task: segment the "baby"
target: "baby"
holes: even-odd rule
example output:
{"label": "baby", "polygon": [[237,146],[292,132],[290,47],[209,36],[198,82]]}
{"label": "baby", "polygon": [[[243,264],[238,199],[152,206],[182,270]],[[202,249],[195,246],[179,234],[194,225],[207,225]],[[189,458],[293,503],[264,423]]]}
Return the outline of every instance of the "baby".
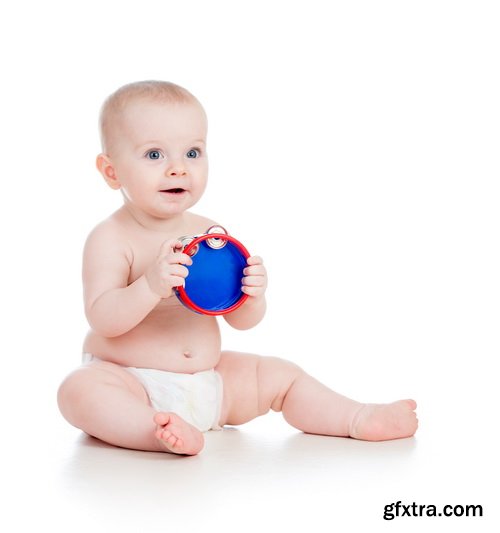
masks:
{"label": "baby", "polygon": [[[98,155],[96,165],[109,187],[121,191],[124,205],[91,231],[85,246],[83,261],[84,304],[90,330],[84,342],[84,363],[64,380],[58,392],[59,409],[68,421],[90,435],[116,446],[134,449],[193,455],[202,451],[205,431],[247,422],[272,410],[281,412],[288,423],[303,432],[375,441],[410,437],[418,429],[414,400],[402,400],[388,404],[363,404],[336,393],[309,375],[296,365],[283,359],[221,350],[220,332],[216,317],[196,313],[183,306],[175,295],[175,288],[183,285],[193,259],[182,252],[179,236],[202,234],[216,222],[188,211],[202,196],[207,182],[208,164],[206,143],[207,119],[200,102],[184,88],[167,82],[135,82],[119,89],[104,102],[100,119],[102,153]],[[256,326],[265,315],[267,276],[263,260],[258,256],[251,256],[244,270],[241,289],[248,297],[244,304],[223,317],[232,327],[243,330]]]}

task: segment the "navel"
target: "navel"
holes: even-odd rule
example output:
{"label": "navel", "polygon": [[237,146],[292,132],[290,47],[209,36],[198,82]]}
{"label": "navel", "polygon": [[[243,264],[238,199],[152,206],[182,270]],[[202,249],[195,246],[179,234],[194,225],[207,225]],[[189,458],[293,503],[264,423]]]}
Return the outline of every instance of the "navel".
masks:
{"label": "navel", "polygon": [[192,358],[192,355],[190,351],[184,351],[183,355],[187,358]]}

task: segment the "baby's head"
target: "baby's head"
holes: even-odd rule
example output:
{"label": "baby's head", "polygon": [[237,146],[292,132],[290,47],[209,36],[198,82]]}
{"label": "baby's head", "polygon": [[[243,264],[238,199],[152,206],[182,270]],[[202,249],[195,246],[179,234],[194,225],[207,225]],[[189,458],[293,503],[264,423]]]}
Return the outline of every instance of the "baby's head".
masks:
{"label": "baby's head", "polygon": [[99,122],[102,147],[102,152],[97,158],[97,167],[110,187],[121,190],[126,204],[161,218],[189,208],[200,198],[205,188],[208,171],[208,163],[206,152],[207,119],[201,104],[189,91],[172,83],[160,81],[146,81],[128,84],[120,88],[107,98],[102,107]]}
{"label": "baby's head", "polygon": [[111,154],[115,143],[120,136],[120,121],[130,106],[147,102],[162,104],[190,104],[198,107],[204,115],[203,108],[197,99],[186,89],[173,83],[164,81],[141,81],[128,84],[121,87],[114,92],[107,98],[102,106],[99,119],[99,129],[103,153]]}

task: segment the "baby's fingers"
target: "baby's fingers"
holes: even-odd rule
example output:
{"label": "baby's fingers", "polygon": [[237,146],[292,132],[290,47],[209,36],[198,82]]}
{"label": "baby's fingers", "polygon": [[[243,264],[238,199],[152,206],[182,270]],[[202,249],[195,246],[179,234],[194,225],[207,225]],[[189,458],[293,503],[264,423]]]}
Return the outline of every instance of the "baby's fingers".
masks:
{"label": "baby's fingers", "polygon": [[180,264],[170,264],[164,271],[166,276],[172,276],[186,278],[189,274],[189,270],[184,266]]}
{"label": "baby's fingers", "polygon": [[252,287],[263,287],[265,284],[265,278],[262,276],[246,276],[241,280],[243,286]]}
{"label": "baby's fingers", "polygon": [[171,264],[181,264],[192,265],[192,259],[186,254],[180,252],[183,248],[183,244],[177,239],[170,239],[162,243],[158,256],[161,259],[165,259]]}
{"label": "baby's fingers", "polygon": [[185,285],[185,277],[181,276],[169,275],[165,280],[166,286],[174,288],[175,287],[184,287]]}
{"label": "baby's fingers", "polygon": [[264,294],[265,290],[263,287],[256,287],[252,286],[252,287],[244,285],[241,287],[241,291],[245,294],[252,297],[258,297]]}
{"label": "baby's fingers", "polygon": [[247,264],[250,265],[261,265],[263,264],[263,260],[262,257],[258,256],[251,256],[247,258]]}
{"label": "baby's fingers", "polygon": [[243,270],[243,274],[247,276],[264,276],[266,275],[266,271],[265,267],[261,264],[251,266],[247,267]]}
{"label": "baby's fingers", "polygon": [[173,265],[175,264],[188,265],[192,265],[193,263],[192,259],[187,254],[178,252],[176,253],[172,253],[168,255],[166,259],[167,259],[168,263]]}
{"label": "baby's fingers", "polygon": [[181,242],[177,239],[170,239],[165,241],[164,241],[160,247],[158,257],[165,257],[169,255],[174,251],[175,253],[175,250],[181,250],[183,246]]}

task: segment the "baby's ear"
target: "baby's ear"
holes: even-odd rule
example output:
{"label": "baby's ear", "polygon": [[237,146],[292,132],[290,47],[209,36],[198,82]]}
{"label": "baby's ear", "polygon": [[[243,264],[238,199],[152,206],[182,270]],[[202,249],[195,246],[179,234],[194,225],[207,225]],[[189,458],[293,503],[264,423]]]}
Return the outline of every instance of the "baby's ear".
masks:
{"label": "baby's ear", "polygon": [[97,156],[96,160],[96,164],[97,168],[104,178],[106,182],[112,189],[117,190],[121,188],[121,185],[116,175],[114,167],[110,157],[102,153]]}

